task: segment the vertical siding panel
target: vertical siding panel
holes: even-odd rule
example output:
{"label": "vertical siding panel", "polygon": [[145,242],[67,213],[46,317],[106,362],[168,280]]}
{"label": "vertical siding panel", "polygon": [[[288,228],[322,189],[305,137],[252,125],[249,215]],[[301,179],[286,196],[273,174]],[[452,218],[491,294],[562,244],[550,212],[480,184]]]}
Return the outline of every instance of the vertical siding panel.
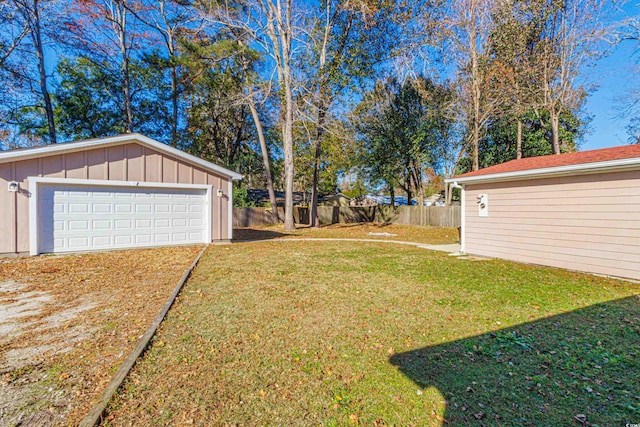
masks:
{"label": "vertical siding panel", "polygon": [[65,178],[65,172],[63,166],[63,156],[58,155],[56,156],[50,156],[41,158],[41,175],[45,177],[58,177]]}
{"label": "vertical siding panel", "polygon": [[88,179],[96,179],[101,180],[108,179],[108,168],[106,154],[106,150],[103,148],[97,149],[86,151],[86,162],[88,170],[87,175]]}
{"label": "vertical siding panel", "polygon": [[126,180],[126,154],[124,145],[120,145],[107,148],[108,179],[111,180]]}
{"label": "vertical siding panel", "polygon": [[0,249],[0,253],[10,253],[15,252],[16,229],[15,224],[15,193],[11,193],[7,191],[9,182],[13,181],[13,163],[8,163],[0,164]]}
{"label": "vertical siding panel", "polygon": [[185,184],[189,184],[193,183],[192,180],[193,167],[185,163],[179,161],[178,166],[178,180],[177,182]]}
{"label": "vertical siding panel", "polygon": [[218,204],[219,227],[218,232],[218,239],[226,239],[227,234],[228,234],[226,230],[227,218],[226,201],[227,189],[224,182],[222,178],[216,175],[216,189],[222,189],[224,193],[223,197],[216,197]]}
{"label": "vertical siding panel", "polygon": [[162,156],[156,152],[145,147],[144,149],[145,161],[145,181],[152,182],[162,182]]}
{"label": "vertical siding panel", "polygon": [[76,179],[82,179],[86,178],[86,171],[85,152],[77,152],[73,153],[69,153],[65,155],[66,175],[67,178]]}
{"label": "vertical siding panel", "polygon": [[199,169],[195,168],[193,168],[193,183],[196,184],[207,184],[207,173]]}
{"label": "vertical siding panel", "polygon": [[219,177],[220,186],[223,190],[224,194],[224,197],[220,198],[221,204],[220,212],[221,222],[221,229],[220,238],[225,240],[230,239],[229,230],[229,211],[232,200],[229,199],[228,188],[228,183],[229,181]]}
{"label": "vertical siding panel", "polygon": [[24,252],[29,251],[29,200],[28,195],[29,187],[27,178],[30,176],[38,176],[39,163],[38,159],[32,159],[15,162],[15,171],[14,180],[19,182],[21,190],[17,195],[16,219],[17,241],[16,252]]}
{"label": "vertical siding panel", "polygon": [[167,183],[178,183],[178,162],[172,158],[163,155],[162,160],[162,182]]}
{"label": "vertical siding panel", "polygon": [[144,170],[144,158],[143,147],[137,144],[130,144],[126,146],[127,168],[127,180],[134,181],[145,181]]}
{"label": "vertical siding panel", "polygon": [[220,199],[216,195],[216,191],[219,187],[217,177],[213,175],[208,173],[207,176],[207,184],[213,186],[212,193],[211,213],[212,221],[211,227],[212,235],[212,240],[221,240],[220,229],[220,218],[221,214],[220,205]]}

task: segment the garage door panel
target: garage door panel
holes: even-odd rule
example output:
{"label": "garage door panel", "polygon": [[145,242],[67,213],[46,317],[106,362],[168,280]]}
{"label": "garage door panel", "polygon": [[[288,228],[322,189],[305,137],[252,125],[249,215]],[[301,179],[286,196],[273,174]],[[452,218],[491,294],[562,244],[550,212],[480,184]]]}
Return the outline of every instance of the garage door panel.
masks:
{"label": "garage door panel", "polygon": [[88,204],[84,203],[71,203],[69,204],[68,205],[68,209],[69,213],[74,213],[74,214],[78,213],[82,214],[90,212]]}
{"label": "garage door panel", "polygon": [[206,191],[202,189],[158,189],[122,187],[84,187],[56,185],[41,185],[38,194],[38,214],[39,248],[40,252],[59,252],[97,249],[196,243],[206,242]]}
{"label": "garage door panel", "polygon": [[[112,228],[112,222],[109,220],[105,220],[102,219],[98,220],[93,220],[92,225],[92,229],[95,230],[111,230]],[[58,221],[62,223],[64,222],[60,221]]]}
{"label": "garage door panel", "polygon": [[92,205],[93,211],[93,213],[112,213],[114,207],[112,204],[106,203],[96,203]]}
{"label": "garage door panel", "polygon": [[170,221],[168,218],[164,218],[162,219],[155,219],[154,222],[154,227],[157,228],[166,228],[170,227]]}
{"label": "garage door panel", "polygon": [[68,240],[68,248],[73,250],[74,249],[79,250],[81,249],[89,246],[89,241],[88,237],[69,237]]}
{"label": "garage door panel", "polygon": [[113,243],[111,236],[94,236],[92,239],[92,245],[98,247],[102,246],[103,247],[108,247],[112,245]]}
{"label": "garage door panel", "polygon": [[170,235],[169,233],[163,234],[157,233],[159,234],[155,234],[154,238],[156,243],[163,244],[169,243],[171,239],[170,240]]}
{"label": "garage door panel", "polygon": [[122,246],[129,245],[133,244],[132,236],[130,235],[121,235],[119,236],[114,236],[114,244],[117,245]]}
{"label": "garage door panel", "polygon": [[118,219],[114,221],[114,228],[118,230],[129,230],[133,228],[132,225],[132,220],[128,219]]}

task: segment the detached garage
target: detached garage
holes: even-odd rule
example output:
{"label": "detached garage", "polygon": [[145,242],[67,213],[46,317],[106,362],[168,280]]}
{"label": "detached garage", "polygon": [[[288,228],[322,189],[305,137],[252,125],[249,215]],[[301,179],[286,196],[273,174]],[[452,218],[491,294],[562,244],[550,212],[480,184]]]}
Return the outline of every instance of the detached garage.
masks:
{"label": "detached garage", "polygon": [[461,251],[465,253],[640,280],[640,144],[612,148],[515,160],[452,178],[446,181],[462,187],[462,218]]}
{"label": "detached garage", "polygon": [[241,175],[138,134],[131,134],[114,137],[4,152],[0,152],[0,254],[28,253],[37,254],[204,243],[230,240],[232,236],[232,181],[242,179]]}

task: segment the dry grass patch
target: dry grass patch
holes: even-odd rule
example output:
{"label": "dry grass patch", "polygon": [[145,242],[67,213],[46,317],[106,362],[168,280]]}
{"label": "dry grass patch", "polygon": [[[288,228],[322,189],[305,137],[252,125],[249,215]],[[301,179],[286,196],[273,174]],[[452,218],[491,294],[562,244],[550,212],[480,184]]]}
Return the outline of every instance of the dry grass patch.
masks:
{"label": "dry grass patch", "polygon": [[75,425],[88,412],[93,400],[100,394],[116,370],[156,315],[186,268],[191,264],[201,247],[180,247],[123,251],[63,256],[46,256],[0,260],[0,408],[0,425]]}
{"label": "dry grass patch", "polygon": [[299,225],[295,232],[286,232],[282,224],[265,227],[258,227],[240,228],[234,230],[234,240],[238,241],[249,240],[262,240],[292,238],[346,238],[380,240],[392,240],[431,244],[450,244],[459,242],[457,228],[444,228],[409,226],[405,225],[385,223],[355,223],[353,224],[335,224],[314,228]]}
{"label": "dry grass patch", "polygon": [[622,281],[504,261],[468,262],[440,253],[399,245],[347,242],[265,242],[208,248],[150,347],[112,403],[106,426],[188,425],[334,425],[403,426],[442,425],[444,418],[452,425],[571,425],[575,416],[583,414],[592,425],[616,425],[637,419],[640,384],[640,365],[637,344],[640,340],[640,286]]}

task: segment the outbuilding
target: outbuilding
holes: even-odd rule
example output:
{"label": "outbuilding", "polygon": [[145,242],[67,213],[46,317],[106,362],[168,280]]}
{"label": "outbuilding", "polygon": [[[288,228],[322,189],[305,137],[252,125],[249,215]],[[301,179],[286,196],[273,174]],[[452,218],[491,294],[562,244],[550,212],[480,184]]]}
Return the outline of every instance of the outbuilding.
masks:
{"label": "outbuilding", "polygon": [[230,240],[232,236],[232,181],[242,179],[241,175],[139,134],[129,134],[119,136],[0,152],[0,254],[30,253],[37,254],[204,243]]}
{"label": "outbuilding", "polygon": [[640,144],[611,148],[515,160],[451,178],[446,182],[462,187],[461,210],[461,252],[471,254],[640,280]]}

